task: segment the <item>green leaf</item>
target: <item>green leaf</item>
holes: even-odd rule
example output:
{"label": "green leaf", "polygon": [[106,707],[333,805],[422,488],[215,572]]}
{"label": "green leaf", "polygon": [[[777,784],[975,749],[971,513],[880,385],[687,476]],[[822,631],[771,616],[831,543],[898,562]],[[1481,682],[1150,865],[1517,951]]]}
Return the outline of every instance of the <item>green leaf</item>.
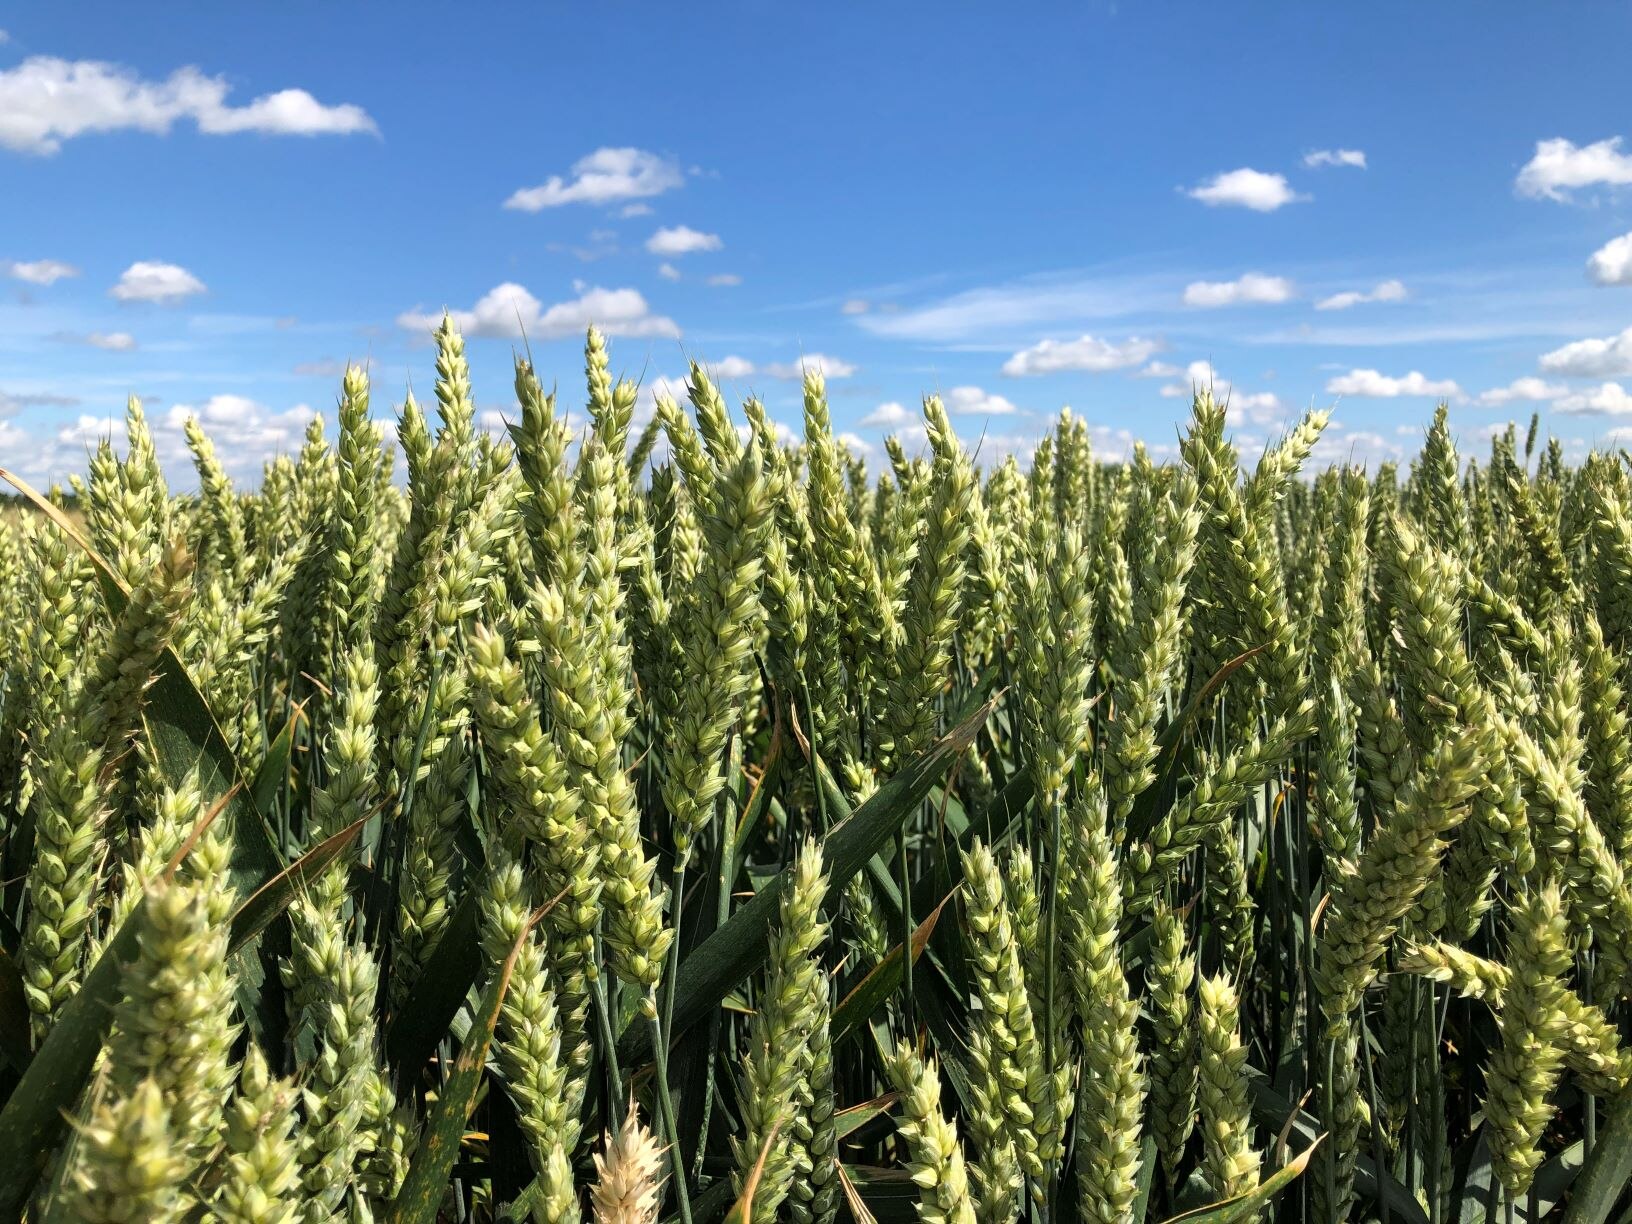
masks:
{"label": "green leaf", "polygon": [[1249,1192],[1178,1216],[1170,1217],[1166,1224],[1231,1224],[1256,1218],[1264,1206],[1278,1193],[1304,1172],[1319,1144],[1326,1137],[1322,1135],[1306,1149]]}
{"label": "green leaf", "polygon": [[542,910],[535,913],[523,927],[499,971],[485,989],[471,1027],[455,1061],[453,1071],[439,1093],[434,1110],[402,1186],[386,1218],[394,1224],[435,1224],[460,1147],[466,1124],[479,1094],[488,1052],[498,1021],[501,1007],[516,960]]}
{"label": "green leaf", "polygon": [[11,1066],[20,1072],[28,1067],[31,1042],[31,1023],[20,973],[14,958],[0,948],[0,1047]]}
{"label": "green leaf", "polygon": [[[831,1043],[835,1048],[861,1027],[894,992],[903,977],[903,946],[898,943],[889,952],[847,995],[833,1012],[831,1023]],[[943,910],[954,894],[948,894],[913,931],[911,952],[912,962],[916,964],[928,943]]]}
{"label": "green leaf", "polygon": [[1136,1192],[1130,1219],[1138,1224],[1146,1219],[1148,1213],[1155,1172],[1158,1162],[1154,1136],[1147,1132],[1143,1137],[1141,1143],[1139,1171],[1136,1180]]}
{"label": "green leaf", "polygon": [[1632,1181],[1632,1101],[1622,1100],[1598,1138],[1591,1155],[1578,1177],[1562,1224],[1603,1224]]}
{"label": "green leaf", "polygon": [[479,901],[477,889],[467,890],[437,942],[402,1008],[398,1010],[387,1034],[386,1051],[389,1064],[397,1073],[412,1072],[423,1067],[447,1032],[453,1018],[466,999],[483,963],[478,943]]}
{"label": "green leaf", "polygon": [[[995,699],[984,704],[945,737],[898,770],[877,792],[829,831],[822,843],[824,865],[829,877],[828,898],[838,897],[851,878],[880,850],[972,740],[993,707]],[[792,867],[776,876],[681,963],[673,1009],[673,1032],[680,1033],[710,1012],[731,989],[758,969],[768,955],[770,930]],[[620,1062],[637,1066],[651,1051],[646,1025],[631,1025],[620,1043]]]}
{"label": "green leaf", "polygon": [[303,887],[344,854],[355,841],[371,816],[364,816],[317,845],[270,879],[240,904],[232,919],[232,946],[240,947],[262,931],[276,916],[284,911]]}
{"label": "green leaf", "polygon": [[280,732],[268,746],[267,753],[257,772],[250,789],[251,796],[257,810],[264,815],[270,813],[287,779],[298,715],[291,715]]}
{"label": "green leaf", "polygon": [[891,1109],[899,1098],[899,1092],[892,1091],[870,1101],[836,1111],[834,1115],[835,1134],[837,1139],[842,1140]]}

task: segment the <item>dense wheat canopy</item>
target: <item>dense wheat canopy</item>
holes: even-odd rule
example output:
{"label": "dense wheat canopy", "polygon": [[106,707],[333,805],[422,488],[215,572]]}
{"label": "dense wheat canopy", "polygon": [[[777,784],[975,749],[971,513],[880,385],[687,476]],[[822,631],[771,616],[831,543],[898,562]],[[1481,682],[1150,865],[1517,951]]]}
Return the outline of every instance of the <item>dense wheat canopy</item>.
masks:
{"label": "dense wheat canopy", "polygon": [[1626,663],[1632,644],[1632,473],[1623,454],[1566,466],[1560,447],[1507,431],[1478,459],[1458,454],[1444,408],[1412,467],[1307,469],[1329,415],[1315,410],[1244,467],[1210,387],[1198,387],[1176,461],[1099,462],[1084,422],[1066,412],[1032,455],[982,467],[937,397],[924,400],[920,448],[893,441],[876,471],[834,433],[821,374],[805,375],[803,436],[789,442],[752,399],[737,411],[695,364],[685,406],[620,378],[600,334],[586,341],[587,414],[569,414],[527,361],[517,360],[507,438],[481,430],[460,331],[445,317],[435,335],[434,401],[402,403],[389,452],[363,369],[345,370],[334,440],[318,425],[249,492],[234,486],[204,429],[187,428],[200,492],[172,495],[140,403],[78,478],[0,521],[0,1046],[0,1214],[43,1220],[712,1220],[1139,1221],[1230,1202],[1204,1219],[1453,1221],[1612,1208],[1632,1131],[1624,1034],[1632,971],[1632,767]]}

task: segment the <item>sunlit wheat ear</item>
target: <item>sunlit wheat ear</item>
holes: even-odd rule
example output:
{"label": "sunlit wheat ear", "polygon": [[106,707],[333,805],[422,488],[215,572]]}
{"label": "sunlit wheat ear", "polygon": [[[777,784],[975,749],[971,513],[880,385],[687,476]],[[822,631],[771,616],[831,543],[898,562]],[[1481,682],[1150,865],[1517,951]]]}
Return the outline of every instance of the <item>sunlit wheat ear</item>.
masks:
{"label": "sunlit wheat ear", "polygon": [[174,1143],[162,1089],[152,1080],[143,1080],[127,1095],[99,1104],[81,1133],[78,1161],[70,1176],[64,1199],[69,1218],[94,1224],[123,1224],[131,1220],[180,1220],[188,1201],[184,1189],[190,1162]]}
{"label": "sunlit wheat ear", "polygon": [[631,1101],[625,1122],[616,1134],[607,1133],[602,1150],[593,1157],[597,1179],[590,1192],[593,1217],[597,1224],[655,1224],[660,1209],[667,1161],[664,1148],[640,1118],[635,1103]]}
{"label": "sunlit wheat ear", "polygon": [[[782,898],[778,925],[772,936],[770,968],[763,997],[750,1030],[743,1105],[744,1137],[735,1144],[736,1184],[739,1195],[758,1171],[752,1218],[757,1221],[773,1221],[798,1172],[801,1154],[812,1166],[807,1178],[815,1177],[814,1159],[832,1148],[827,1135],[817,1141],[808,1104],[815,1102],[811,1081],[818,1027],[827,1020],[829,983],[818,956],[827,931],[820,909],[828,887],[820,850],[814,842],[806,842],[796,859],[790,884]],[[802,1128],[811,1134],[807,1143],[797,1142]]]}
{"label": "sunlit wheat ear", "polygon": [[939,1073],[933,1061],[926,1064],[909,1046],[899,1045],[886,1066],[891,1082],[902,1097],[896,1126],[908,1150],[907,1170],[919,1190],[918,1215],[927,1224],[975,1224],[976,1217],[956,1125],[942,1113]]}
{"label": "sunlit wheat ear", "polygon": [[227,1107],[224,1141],[224,1166],[216,1196],[216,1209],[221,1218],[240,1224],[287,1224],[297,1218],[296,1189],[299,1183],[298,1150],[293,1137],[297,1093],[291,1081],[272,1079],[264,1056],[253,1043],[244,1060],[237,1093]]}
{"label": "sunlit wheat ear", "polygon": [[1254,1144],[1246,1069],[1247,1052],[1240,1039],[1239,999],[1235,988],[1223,977],[1203,977],[1199,984],[1199,1107],[1207,1176],[1211,1187],[1220,1197],[1233,1197],[1253,1189],[1258,1183],[1261,1157]]}

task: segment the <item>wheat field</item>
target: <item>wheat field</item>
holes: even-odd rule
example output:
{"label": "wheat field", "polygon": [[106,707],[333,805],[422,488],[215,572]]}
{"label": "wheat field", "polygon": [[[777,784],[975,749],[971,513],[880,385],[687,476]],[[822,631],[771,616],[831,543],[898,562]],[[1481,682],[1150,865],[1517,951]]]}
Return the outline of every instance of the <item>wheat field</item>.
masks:
{"label": "wheat field", "polygon": [[1623,453],[1566,465],[1559,445],[1507,430],[1478,458],[1459,454],[1443,407],[1411,467],[1308,469],[1328,414],[1314,411],[1245,467],[1228,437],[1227,406],[1199,387],[1175,463],[1099,461],[1083,420],[1064,413],[1033,454],[982,464],[936,399],[871,468],[835,435],[820,375],[806,374],[802,438],[783,438],[755,400],[733,412],[702,367],[637,430],[643,398],[589,333],[586,407],[569,412],[520,359],[506,439],[479,430],[463,340],[446,318],[436,336],[435,405],[401,404],[388,448],[363,369],[347,369],[332,443],[315,422],[300,453],[268,464],[255,492],[235,488],[204,432],[188,429],[199,493],[171,494],[139,403],[79,479],[0,519],[0,1218],[94,1221],[1117,1221],[1624,1220],[1632,1147],[1625,1001],[1632,983],[1632,767],[1626,665],[1632,641],[1632,471]]}

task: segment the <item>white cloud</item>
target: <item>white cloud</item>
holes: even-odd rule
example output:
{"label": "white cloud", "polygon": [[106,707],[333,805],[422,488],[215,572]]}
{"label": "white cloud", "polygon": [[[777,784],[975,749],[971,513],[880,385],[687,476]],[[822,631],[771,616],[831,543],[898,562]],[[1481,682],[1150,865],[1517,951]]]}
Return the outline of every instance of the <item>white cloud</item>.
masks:
{"label": "white cloud", "polygon": [[1186,195],[1210,206],[1239,206],[1262,212],[1274,211],[1287,204],[1310,198],[1296,194],[1282,175],[1265,173],[1248,168],[1242,168],[1219,174],[1202,184],[1187,190]]}
{"label": "white cloud", "polygon": [[1318,150],[1307,153],[1303,159],[1303,165],[1308,168],[1329,167],[1351,167],[1363,169],[1367,168],[1366,154],[1362,150],[1346,149]]}
{"label": "white cloud", "polygon": [[845,301],[841,306],[841,313],[848,316],[860,315],[869,312],[870,304],[866,299],[853,298]]}
{"label": "white cloud", "polygon": [[1194,282],[1186,286],[1183,296],[1183,304],[1194,307],[1211,308],[1247,304],[1275,304],[1290,300],[1295,292],[1292,282],[1285,278],[1249,272],[1234,281],[1220,282]]}
{"label": "white cloud", "polygon": [[1604,382],[1598,387],[1559,398],[1554,404],[1555,409],[1561,413],[1585,415],[1632,415],[1632,395],[1621,384],[1614,382]]}
{"label": "white cloud", "polygon": [[861,419],[860,426],[871,428],[894,428],[919,421],[918,414],[908,409],[900,403],[892,401],[881,404]]}
{"label": "white cloud", "polygon": [[736,355],[729,355],[715,363],[703,363],[714,377],[721,379],[736,379],[750,377],[755,371],[755,364],[749,360]]}
{"label": "white cloud", "polygon": [[849,377],[857,371],[858,367],[852,363],[819,353],[805,354],[797,362],[766,364],[761,371],[768,376],[777,379],[802,380],[806,369],[820,370],[827,379],[837,379]]}
{"label": "white cloud", "polygon": [[1137,372],[1138,377],[1168,378],[1172,377],[1180,372],[1178,367],[1169,363],[1161,361],[1151,361],[1144,368]]}
{"label": "white cloud", "polygon": [[1498,406],[1518,401],[1527,402],[1542,402],[1559,398],[1569,392],[1565,385],[1548,383],[1542,379],[1530,375],[1516,379],[1506,387],[1492,388],[1479,394],[1478,402],[1485,405]]}
{"label": "white cloud", "polygon": [[130,351],[137,348],[137,342],[130,333],[122,332],[103,333],[93,332],[86,336],[86,342],[93,347],[111,351]]}
{"label": "white cloud", "polygon": [[1277,395],[1271,392],[1243,393],[1232,391],[1225,392],[1226,422],[1234,428],[1246,424],[1266,425],[1278,421],[1284,414],[1284,408]]}
{"label": "white cloud", "polygon": [[58,280],[80,275],[80,269],[64,262],[49,259],[24,262],[13,261],[2,265],[7,275],[14,279],[41,286],[49,286]]}
{"label": "white cloud", "polygon": [[[503,203],[506,208],[532,212],[573,203],[605,204],[657,196],[683,185],[683,174],[676,160],[631,147],[603,147],[578,160],[571,168],[569,179],[553,175],[541,185],[517,190]],[[642,215],[625,208],[624,216]]]}
{"label": "white cloud", "polygon": [[646,242],[646,249],[651,253],[673,257],[696,252],[720,250],[723,244],[718,235],[702,232],[683,225],[660,228]]}
{"label": "white cloud", "polygon": [[246,132],[282,135],[347,134],[378,131],[373,119],[362,108],[349,104],[326,107],[303,89],[287,89],[264,95],[236,108],[226,103],[229,87],[224,78],[206,76],[195,67],[180,68],[163,81],[150,81],[119,65],[95,61],[75,61],[36,55],[0,73],[0,147],[46,156],[58,152],[64,141],[89,133],[131,130],[164,135],[180,120],[192,119],[201,133],[216,135]]}
{"label": "white cloud", "polygon": [[[1190,398],[1195,387],[1210,387],[1219,395],[1227,394],[1230,389],[1230,383],[1219,376],[1210,362],[1203,360],[1189,362],[1183,372],[1185,381],[1168,384],[1160,388],[1159,394],[1167,398]],[[1170,376],[1181,372],[1176,368],[1164,365]]]}
{"label": "white cloud", "polygon": [[1447,398],[1461,397],[1461,389],[1454,380],[1431,380],[1418,371],[1411,371],[1401,377],[1386,376],[1374,369],[1352,369],[1348,373],[1329,380],[1326,387],[1327,393],[1372,398],[1395,398],[1405,396],[1427,396]]}
{"label": "white cloud", "polygon": [[[452,318],[466,336],[553,339],[582,333],[592,324],[608,335],[638,337],[653,336],[678,337],[681,329],[670,318],[653,314],[643,295],[631,288],[610,290],[597,287],[583,287],[578,298],[546,307],[523,286],[515,283],[503,283],[487,293],[469,310],[451,310]],[[417,309],[400,314],[396,322],[405,329],[424,332],[439,326],[442,315]]]}
{"label": "white cloud", "polygon": [[652,215],[654,210],[650,205],[638,202],[625,205],[619,212],[619,217],[625,219]]}
{"label": "white cloud", "polygon": [[1011,415],[1019,411],[1011,401],[1000,395],[988,392],[977,386],[965,385],[953,387],[943,394],[943,402],[952,415]]}
{"label": "white cloud", "polygon": [[732,287],[740,285],[743,281],[740,275],[732,273],[720,273],[711,275],[706,280],[706,285],[713,287]]}
{"label": "white cloud", "polygon": [[1383,302],[1398,302],[1407,299],[1408,291],[1400,280],[1388,280],[1378,284],[1371,291],[1353,291],[1341,292],[1320,300],[1315,305],[1316,310],[1344,310],[1359,304]]}
{"label": "white cloud", "polygon": [[1611,240],[1591,255],[1588,262],[1589,277],[1598,285],[1632,285],[1632,232]]}
{"label": "white cloud", "polygon": [[673,281],[677,281],[682,278],[679,269],[670,263],[665,262],[660,264],[657,270],[659,276],[665,279]]}
{"label": "white cloud", "polygon": [[1104,372],[1129,367],[1146,361],[1163,347],[1160,341],[1133,337],[1120,344],[1086,334],[1075,340],[1067,341],[1044,340],[1011,356],[1002,367],[1002,373],[1012,376],[1040,375],[1064,371]]}
{"label": "white cloud", "polygon": [[1542,355],[1539,362],[1541,369],[1546,372],[1568,377],[1602,378],[1632,375],[1632,326],[1617,335],[1605,338],[1591,338],[1573,342]]}
{"label": "white cloud", "polygon": [[121,301],[173,302],[205,291],[205,285],[188,270],[175,264],[153,261],[138,261],[129,266],[110,290],[110,295]]}
{"label": "white cloud", "polygon": [[[1206,359],[1189,362],[1183,371],[1183,380],[1163,385],[1158,393],[1165,398],[1189,400],[1197,387],[1209,387],[1216,399],[1225,402],[1227,423],[1237,427],[1246,424],[1267,425],[1279,421],[1284,414],[1284,408],[1278,396],[1270,392],[1247,393],[1239,391]],[[1175,367],[1165,367],[1173,374],[1181,373]]]}
{"label": "white cloud", "polygon": [[1564,138],[1538,141],[1534,156],[1520,171],[1514,186],[1520,195],[1562,201],[1571,200],[1571,190],[1595,186],[1623,186],[1632,183],[1632,156],[1620,151],[1621,137],[1612,137],[1582,147]]}
{"label": "white cloud", "polygon": [[849,449],[865,454],[870,454],[875,448],[872,444],[853,432],[842,432],[837,435],[837,440]]}

